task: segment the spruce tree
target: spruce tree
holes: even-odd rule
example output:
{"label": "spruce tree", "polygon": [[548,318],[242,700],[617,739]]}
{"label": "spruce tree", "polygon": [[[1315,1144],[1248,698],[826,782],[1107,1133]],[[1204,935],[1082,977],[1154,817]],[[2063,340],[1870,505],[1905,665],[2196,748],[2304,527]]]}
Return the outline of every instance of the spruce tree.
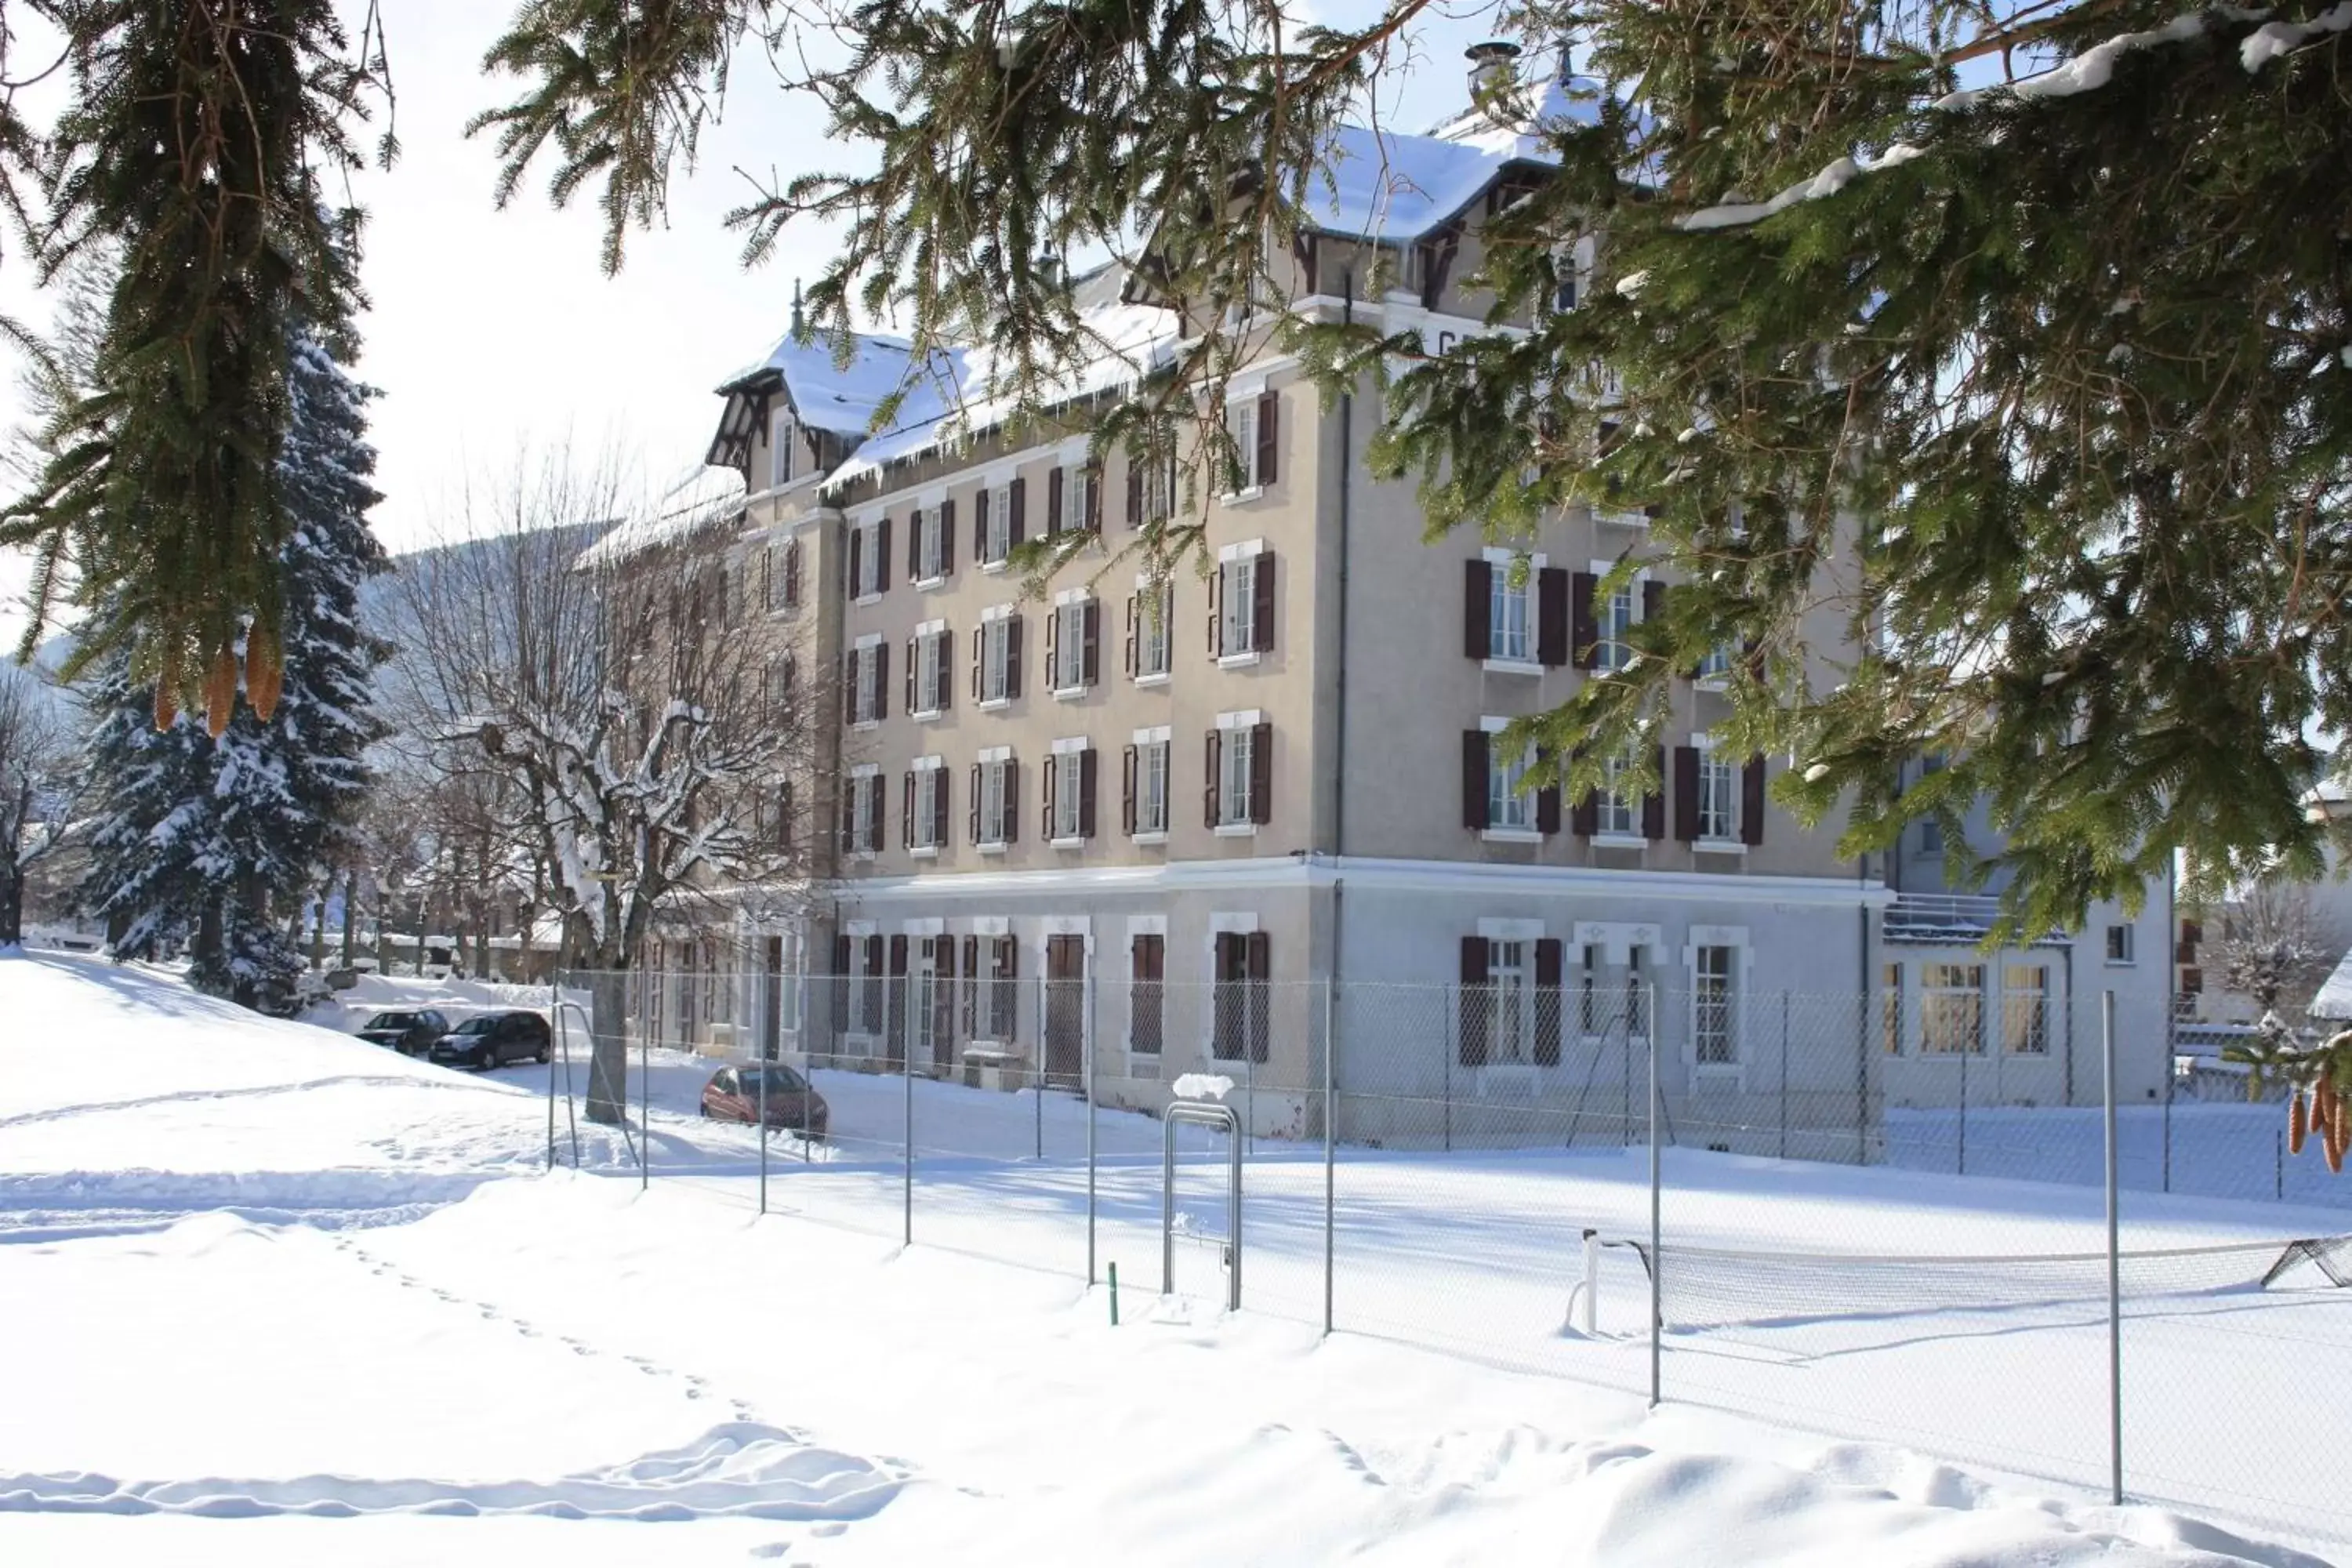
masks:
{"label": "spruce tree", "polygon": [[382,731],[372,711],[373,672],[389,650],[358,623],[359,585],[387,563],[364,516],[378,498],[369,480],[375,457],[364,439],[367,389],[353,382],[318,342],[299,343],[289,374],[291,416],[279,471],[294,522],[280,557],[286,651],[283,688],[267,721],[247,700],[215,741],[198,714],[183,713],[160,732],[152,724],[153,687],[134,678],[127,650],[110,653],[94,702],[91,766],[110,784],[82,902],[108,923],[117,956],[151,957],[175,946],[190,952],[193,984],[271,1013],[291,1010],[300,958],[285,928],[291,912],[346,856],[367,784],[363,751]]}

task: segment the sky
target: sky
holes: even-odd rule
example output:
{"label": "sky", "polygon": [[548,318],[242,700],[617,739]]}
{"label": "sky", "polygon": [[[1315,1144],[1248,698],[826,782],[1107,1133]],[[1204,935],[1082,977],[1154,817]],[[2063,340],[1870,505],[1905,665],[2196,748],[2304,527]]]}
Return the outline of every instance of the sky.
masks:
{"label": "sky", "polygon": [[[761,357],[788,326],[794,279],[814,280],[830,252],[832,236],[810,226],[789,228],[766,263],[747,270],[723,214],[753,194],[749,174],[769,182],[845,163],[855,151],[827,141],[823,115],[813,100],[783,92],[762,57],[739,60],[721,121],[705,132],[697,173],[673,182],[667,227],[631,237],[623,272],[608,279],[599,269],[600,219],[593,187],[562,213],[550,208],[542,175],[501,213],[492,206],[496,165],[488,138],[464,138],[465,121],[512,95],[513,80],[485,79],[478,64],[516,0],[383,0],[403,154],[391,171],[354,176],[352,192],[369,211],[362,277],[370,298],[359,376],[382,390],[372,414],[383,501],[373,516],[380,537],[396,552],[454,535],[461,488],[510,471],[520,457],[558,446],[631,462],[643,483],[657,484],[700,464],[720,407],[711,390],[731,372]],[[1418,44],[1419,68],[1401,69],[1383,100],[1409,129],[1453,111],[1463,99],[1460,48],[1481,32],[1486,5],[1433,20]],[[18,247],[0,262],[0,310],[39,327],[49,316]],[[14,639],[25,563],[0,554],[0,635]],[[0,381],[0,429],[16,427],[23,415],[12,367]],[[1365,0],[1315,5],[1318,20],[1352,20]],[[44,60],[41,39],[23,26],[15,58]],[[42,118],[55,108],[28,94],[26,113]]]}

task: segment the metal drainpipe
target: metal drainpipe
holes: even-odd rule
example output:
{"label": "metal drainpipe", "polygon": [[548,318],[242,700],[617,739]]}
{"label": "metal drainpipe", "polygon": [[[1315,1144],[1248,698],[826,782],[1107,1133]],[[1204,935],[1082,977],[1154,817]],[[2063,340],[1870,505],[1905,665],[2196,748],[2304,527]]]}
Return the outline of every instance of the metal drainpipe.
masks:
{"label": "metal drainpipe", "polygon": [[[1348,655],[1351,467],[1352,394],[1343,390],[1339,400],[1338,529],[1337,667],[1335,673],[1335,763],[1332,854],[1335,865],[1333,889],[1330,956],[1327,967],[1327,987],[1331,989],[1333,1005],[1328,1013],[1335,1022],[1339,1013],[1336,988],[1340,981],[1344,906],[1344,862],[1345,789],[1347,777]],[[1342,325],[1352,325],[1354,296],[1352,267],[1343,276]],[[1336,1026],[1324,1043],[1327,1056],[1336,1048]],[[1333,1113],[1333,1107],[1326,1106],[1327,1118]]]}

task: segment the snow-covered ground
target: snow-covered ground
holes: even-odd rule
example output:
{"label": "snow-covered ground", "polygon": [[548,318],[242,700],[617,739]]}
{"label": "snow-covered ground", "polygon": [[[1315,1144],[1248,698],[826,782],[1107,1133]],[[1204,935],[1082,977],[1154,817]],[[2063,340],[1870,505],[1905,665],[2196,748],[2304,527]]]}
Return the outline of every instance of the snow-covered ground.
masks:
{"label": "snow-covered ground", "polygon": [[[2268,1523],[2257,1538],[2151,1505],[2111,1509],[2048,1479],[2104,1455],[2098,1314],[2068,1310],[1859,1321],[1823,1279],[1812,1323],[1669,1337],[1664,1408],[1646,1413],[1639,1281],[1612,1261],[1595,1339],[1561,1331],[1581,1226],[1626,1235],[1647,1222],[1640,1167],[1619,1156],[1349,1157],[1338,1166],[1337,1336],[1320,1336],[1322,1165],[1310,1158],[1252,1161],[1243,1314],[1218,1314],[1219,1249],[1191,1238],[1178,1248],[1181,1296],[1158,1300],[1158,1124],[1127,1115],[1097,1120],[1099,1260],[1121,1266],[1121,1327],[1084,1271],[1084,1108],[919,1083],[915,1247],[899,1247],[901,1173],[861,1137],[894,1140],[908,1102],[898,1079],[819,1075],[845,1139],[804,1167],[779,1156],[758,1216],[755,1138],[688,1115],[707,1063],[655,1058],[653,1185],[640,1192],[618,1138],[582,1127],[589,1172],[546,1174],[545,1068],[467,1079],[302,1025],[267,1023],[189,995],[167,977],[45,954],[0,963],[0,1283],[12,1352],[0,1413],[0,1560],[98,1563],[1730,1563],[2305,1564],[2352,1544],[2343,1479],[2352,1300],[2222,1295],[2132,1321],[2129,1392],[2148,1416],[2134,1489]],[[1669,1236],[1919,1250],[2073,1251],[2096,1234],[2095,1193],[1688,1155],[1671,1170]],[[2154,1197],[2136,1205],[2130,1246],[2279,1235],[2309,1211]],[[1185,1168],[1182,1208],[1202,1227],[1216,1218],[1212,1161]],[[1973,1474],[1889,1442],[1912,1426],[1921,1447],[1978,1459]],[[1953,1442],[1971,1418],[2040,1442]]]}

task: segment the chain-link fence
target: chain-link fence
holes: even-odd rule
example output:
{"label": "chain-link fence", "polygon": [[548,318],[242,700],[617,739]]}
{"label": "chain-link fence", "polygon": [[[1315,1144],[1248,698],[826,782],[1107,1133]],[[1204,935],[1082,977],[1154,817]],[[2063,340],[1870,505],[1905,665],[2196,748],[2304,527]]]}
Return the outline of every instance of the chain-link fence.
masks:
{"label": "chain-link fence", "polygon": [[[2352,1503],[2332,1469],[2352,1445],[2352,1414],[2307,1394],[2352,1371],[2352,1184],[2332,1185],[2315,1155],[2286,1156],[2279,1108],[2176,1097],[2170,1041],[2116,1041],[2144,1100],[2113,1108],[2119,1227],[2111,1324],[2105,1197],[2108,1118],[2097,1020],[1939,1016],[1924,1000],[1523,984],[1507,973],[1452,986],[1101,980],[1048,956],[1046,978],[996,973],[939,939],[937,966],[918,942],[904,973],[566,974],[558,982],[559,1052],[550,1069],[550,1163],[574,1163],[573,1123],[616,1119],[638,1179],[688,1182],[741,1205],[1100,1282],[1117,1267],[1129,1313],[1222,1302],[1237,1268],[1244,1308],[1654,1397],[1702,1402],[1843,1436],[1892,1441],[1994,1468],[2105,1488],[2118,1452],[2132,1492],[2352,1543]],[[1166,1119],[1172,1102],[1226,1107],[1234,1131]],[[1227,1210],[1231,1143],[1240,1144],[1238,1215]]]}

